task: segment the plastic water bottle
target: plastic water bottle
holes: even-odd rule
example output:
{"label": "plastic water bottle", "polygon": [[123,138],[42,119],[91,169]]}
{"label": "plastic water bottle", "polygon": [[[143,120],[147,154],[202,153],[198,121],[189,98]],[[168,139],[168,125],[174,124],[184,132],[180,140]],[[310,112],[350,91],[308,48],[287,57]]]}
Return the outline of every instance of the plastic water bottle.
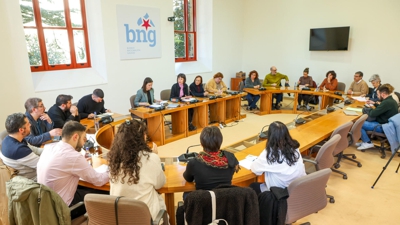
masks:
{"label": "plastic water bottle", "polygon": [[294,85],[294,90],[298,89],[297,88],[297,82],[295,82]]}
{"label": "plastic water bottle", "polygon": [[99,121],[97,119],[97,114],[98,113],[94,112],[94,122],[96,134],[99,129]]}
{"label": "plastic water bottle", "polygon": [[86,147],[85,150],[85,159],[87,159],[90,166],[91,164],[92,166],[92,158],[91,154],[89,150],[89,147]]}

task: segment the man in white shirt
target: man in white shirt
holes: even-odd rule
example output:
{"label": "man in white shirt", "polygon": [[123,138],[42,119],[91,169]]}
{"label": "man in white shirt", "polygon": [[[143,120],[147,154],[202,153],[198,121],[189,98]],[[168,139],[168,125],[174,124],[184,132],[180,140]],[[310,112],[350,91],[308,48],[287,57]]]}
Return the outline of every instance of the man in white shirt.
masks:
{"label": "man in white shirt", "polygon": [[[75,121],[69,121],[64,125],[62,133],[62,140],[59,142],[54,144],[46,145],[37,166],[38,182],[43,184],[49,187],[59,194],[66,204],[70,206],[80,201],[83,201],[85,194],[94,192],[99,193],[97,190],[91,189],[82,189],[78,188],[79,178],[91,183],[96,186],[101,186],[109,182],[108,172],[98,173],[90,166],[85,158],[80,152],[81,149],[86,141],[86,128],[81,124]],[[81,211],[75,215],[71,215],[73,218],[83,214],[86,211]]]}

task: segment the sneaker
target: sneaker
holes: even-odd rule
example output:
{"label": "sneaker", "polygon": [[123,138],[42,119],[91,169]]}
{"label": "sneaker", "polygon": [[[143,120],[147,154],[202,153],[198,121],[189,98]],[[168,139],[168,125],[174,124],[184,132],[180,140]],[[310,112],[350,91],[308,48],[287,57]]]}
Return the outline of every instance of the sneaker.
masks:
{"label": "sneaker", "polygon": [[311,111],[311,107],[308,105],[306,105],[306,109],[309,111]]}
{"label": "sneaker", "polygon": [[355,145],[358,147],[360,147],[361,146],[363,142],[357,142]]}
{"label": "sneaker", "polygon": [[363,142],[360,147],[357,148],[357,150],[362,150],[372,148],[374,147],[374,144],[370,143],[365,143]]}
{"label": "sneaker", "polygon": [[251,110],[249,106],[245,108],[247,109],[245,110],[250,111]]}
{"label": "sneaker", "polygon": [[300,110],[301,106],[299,105],[297,105],[297,110]]}

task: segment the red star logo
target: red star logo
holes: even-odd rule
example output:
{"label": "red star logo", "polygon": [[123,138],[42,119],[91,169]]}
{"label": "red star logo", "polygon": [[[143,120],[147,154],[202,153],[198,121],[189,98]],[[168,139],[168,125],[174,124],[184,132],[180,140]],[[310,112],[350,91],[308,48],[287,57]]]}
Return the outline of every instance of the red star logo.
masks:
{"label": "red star logo", "polygon": [[150,19],[146,21],[147,20],[143,19],[143,25],[142,26],[146,28],[147,31],[148,27],[152,27],[151,26],[149,23]]}

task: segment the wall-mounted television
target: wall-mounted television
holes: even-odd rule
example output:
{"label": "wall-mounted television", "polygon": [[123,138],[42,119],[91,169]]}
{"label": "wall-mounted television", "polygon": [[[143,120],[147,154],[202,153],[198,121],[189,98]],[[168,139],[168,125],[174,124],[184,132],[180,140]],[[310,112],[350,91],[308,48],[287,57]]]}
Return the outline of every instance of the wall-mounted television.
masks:
{"label": "wall-mounted television", "polygon": [[350,27],[348,26],[346,27],[340,27],[322,28],[318,28],[310,29],[310,33],[309,50],[312,51],[348,51],[349,33]]}

